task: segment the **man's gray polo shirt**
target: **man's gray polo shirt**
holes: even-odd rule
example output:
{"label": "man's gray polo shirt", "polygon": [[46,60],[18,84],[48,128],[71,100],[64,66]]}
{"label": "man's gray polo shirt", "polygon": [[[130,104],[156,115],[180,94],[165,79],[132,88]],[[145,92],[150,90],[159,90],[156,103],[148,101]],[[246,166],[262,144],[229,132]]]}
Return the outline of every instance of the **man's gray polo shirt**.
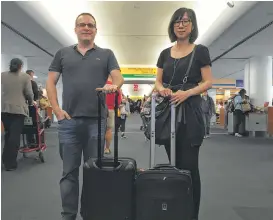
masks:
{"label": "man's gray polo shirt", "polygon": [[[49,68],[49,71],[62,73],[63,89],[62,101],[63,103],[63,109],[72,117],[98,117],[98,107],[97,94],[95,90],[96,88],[104,86],[111,71],[120,68],[114,54],[110,49],[103,49],[97,46],[91,49],[83,56],[77,49],[77,45],[70,46],[60,49],[56,54]],[[103,106],[103,111],[105,107],[105,100],[102,100]]]}

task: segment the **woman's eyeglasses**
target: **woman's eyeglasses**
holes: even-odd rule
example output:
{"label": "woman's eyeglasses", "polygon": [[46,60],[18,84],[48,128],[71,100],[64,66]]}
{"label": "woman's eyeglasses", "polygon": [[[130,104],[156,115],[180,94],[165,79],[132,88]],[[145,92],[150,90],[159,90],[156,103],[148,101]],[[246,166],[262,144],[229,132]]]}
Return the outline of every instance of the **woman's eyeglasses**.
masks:
{"label": "woman's eyeglasses", "polygon": [[174,22],[174,26],[177,27],[179,27],[180,23],[182,23],[182,26],[186,27],[187,26],[191,23],[191,20],[178,20]]}

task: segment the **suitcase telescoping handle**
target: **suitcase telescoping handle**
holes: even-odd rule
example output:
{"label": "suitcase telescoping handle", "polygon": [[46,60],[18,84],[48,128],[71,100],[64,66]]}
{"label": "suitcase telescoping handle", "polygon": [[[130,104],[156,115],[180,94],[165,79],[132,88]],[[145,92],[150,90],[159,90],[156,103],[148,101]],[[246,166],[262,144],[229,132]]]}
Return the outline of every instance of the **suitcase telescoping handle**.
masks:
{"label": "suitcase telescoping handle", "polygon": [[117,90],[115,93],[115,105],[114,107],[115,117],[114,138],[114,165],[116,168],[119,164],[118,159],[118,130],[119,126],[118,113],[119,105],[118,103],[119,93]]}
{"label": "suitcase telescoping handle", "polygon": [[[155,144],[155,133],[156,129],[155,124],[155,112],[156,102],[155,100],[157,95],[154,93],[152,94],[151,111],[151,129],[150,148],[150,168],[152,168],[156,167],[155,160],[155,153],[156,149]],[[173,104],[171,104],[171,137],[170,135],[171,153],[170,157],[171,161],[171,166],[175,167],[176,161],[176,152],[175,139],[176,141],[175,122],[176,118],[175,117],[175,105]]]}
{"label": "suitcase telescoping handle", "polygon": [[[101,140],[102,134],[101,136],[102,130],[101,131],[102,122],[101,124],[102,116],[102,109],[101,94],[106,92],[100,91],[99,90],[97,94],[98,96],[98,158],[97,165],[100,169],[102,166],[102,150],[103,152]],[[118,165],[118,106],[118,99],[119,93],[117,90],[115,93],[115,104],[114,108],[115,116],[115,124],[114,143],[114,166],[117,167]]]}

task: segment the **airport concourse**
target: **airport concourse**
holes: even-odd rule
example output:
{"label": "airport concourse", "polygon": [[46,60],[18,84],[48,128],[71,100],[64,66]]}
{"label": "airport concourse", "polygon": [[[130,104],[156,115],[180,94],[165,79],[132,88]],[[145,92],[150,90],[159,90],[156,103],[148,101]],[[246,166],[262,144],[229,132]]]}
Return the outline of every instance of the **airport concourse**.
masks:
{"label": "airport concourse", "polygon": [[35,2],[1,2],[1,92],[1,215],[3,220],[111,220],[273,220],[273,6],[273,2],[244,1],[216,1],[212,3],[204,1],[188,2],[179,1],[153,2],[115,2],[66,2],[64,10],[59,10],[61,2],[55,4],[45,1]]}

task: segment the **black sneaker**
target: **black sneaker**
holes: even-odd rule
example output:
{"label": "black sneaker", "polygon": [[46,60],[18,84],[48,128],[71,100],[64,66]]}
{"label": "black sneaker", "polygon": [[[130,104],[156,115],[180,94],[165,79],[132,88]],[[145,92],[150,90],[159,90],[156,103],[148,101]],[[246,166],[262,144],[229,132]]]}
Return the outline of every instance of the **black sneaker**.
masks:
{"label": "black sneaker", "polygon": [[17,166],[8,166],[4,168],[6,169],[4,170],[9,171],[13,171],[17,169]]}
{"label": "black sneaker", "polygon": [[123,132],[121,135],[121,138],[127,138]]}

